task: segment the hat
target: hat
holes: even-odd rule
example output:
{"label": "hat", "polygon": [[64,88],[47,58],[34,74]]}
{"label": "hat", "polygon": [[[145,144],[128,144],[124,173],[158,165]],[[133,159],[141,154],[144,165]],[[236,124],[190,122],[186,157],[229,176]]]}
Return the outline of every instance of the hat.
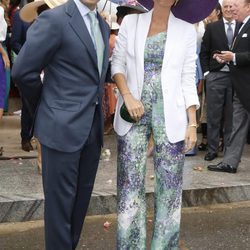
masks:
{"label": "hat", "polygon": [[[172,7],[171,9],[174,16],[190,23],[196,23],[206,18],[213,10],[218,2],[218,0],[178,0],[177,4]],[[149,9],[149,10],[153,8],[153,0],[138,0],[138,2],[142,4],[145,8]]]}
{"label": "hat", "polygon": [[34,0],[34,2],[29,3],[24,6],[20,11],[20,17],[24,22],[28,22],[28,23],[32,22],[37,18],[38,14],[38,8],[43,5],[47,4],[51,9],[65,3],[68,0]]}
{"label": "hat", "polygon": [[117,10],[118,12],[128,14],[126,13],[132,9],[133,10],[135,10],[141,13],[145,13],[148,12],[148,9],[144,6],[137,2],[133,2],[135,3],[130,3],[130,4],[128,3],[117,7]]}

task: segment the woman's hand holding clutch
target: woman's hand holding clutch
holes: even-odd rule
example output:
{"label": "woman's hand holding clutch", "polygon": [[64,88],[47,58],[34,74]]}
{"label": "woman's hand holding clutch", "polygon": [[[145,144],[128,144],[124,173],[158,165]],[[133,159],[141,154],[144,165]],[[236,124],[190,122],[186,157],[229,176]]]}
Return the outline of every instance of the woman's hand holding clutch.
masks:
{"label": "woman's hand holding clutch", "polygon": [[141,101],[138,100],[133,97],[131,93],[121,95],[123,96],[124,102],[131,117],[138,122],[140,120],[144,113],[144,107]]}

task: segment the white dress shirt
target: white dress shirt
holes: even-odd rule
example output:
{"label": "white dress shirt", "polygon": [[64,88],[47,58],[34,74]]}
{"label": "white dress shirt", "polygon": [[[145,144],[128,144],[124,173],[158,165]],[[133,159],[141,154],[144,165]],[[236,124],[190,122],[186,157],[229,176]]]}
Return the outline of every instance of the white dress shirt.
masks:
{"label": "white dress shirt", "polygon": [[[91,31],[91,27],[90,20],[88,16],[88,14],[91,10],[79,0],[74,0],[75,3],[85,23],[91,37],[94,44],[95,44],[95,41]],[[96,12],[96,9],[93,11]]]}
{"label": "white dress shirt", "polygon": [[[236,22],[237,21],[234,20],[230,21],[232,29],[233,29],[233,33],[235,34]],[[227,23],[229,23],[229,21],[227,21],[224,17],[223,20],[226,34],[227,32],[228,27],[229,27]]]}

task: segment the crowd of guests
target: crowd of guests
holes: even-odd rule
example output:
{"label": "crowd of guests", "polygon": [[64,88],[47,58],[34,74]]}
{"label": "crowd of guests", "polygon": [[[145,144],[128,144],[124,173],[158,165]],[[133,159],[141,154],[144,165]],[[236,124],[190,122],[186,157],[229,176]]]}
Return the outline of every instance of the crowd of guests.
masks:
{"label": "crowd of guests", "polygon": [[[232,22],[232,26],[233,34],[237,34],[239,26],[233,19],[231,11],[232,1],[223,1],[222,6],[219,3],[210,15],[201,22],[195,24],[197,32],[197,54],[199,57],[197,60],[197,70],[196,74],[197,90],[200,97],[201,107],[201,111],[197,113],[199,119],[200,129],[202,136],[201,142],[196,147],[185,154],[188,156],[197,154],[197,149],[201,151],[206,151],[205,160],[210,161],[216,158],[219,152],[223,152],[231,133],[232,125],[232,99],[233,91],[228,72],[228,67],[221,68],[219,64],[216,65],[211,57],[214,50],[224,50],[231,45],[225,43],[226,26],[223,30],[221,26],[222,21],[227,22]],[[2,18],[2,30],[7,32],[2,32],[1,41],[1,53],[2,57],[1,74],[1,78],[0,115],[8,111],[8,97],[11,81],[9,73],[9,69],[17,56],[26,39],[26,33],[33,20],[29,15],[24,22],[20,17],[21,0],[11,2],[4,0],[1,4],[3,15]],[[104,18],[110,25],[111,30],[110,39],[110,61],[112,58],[112,53],[121,22],[124,17],[129,14],[140,13],[145,13],[146,9],[141,5],[129,4],[117,7],[116,20],[110,17],[103,12],[101,13]],[[106,84],[103,102],[103,110],[105,122],[104,134],[109,134],[113,128],[113,121],[116,103],[116,85],[111,82]],[[32,126],[32,117],[30,117],[28,107],[22,99],[21,126],[21,146],[24,151],[29,151],[34,150],[31,141],[33,135],[30,131]],[[211,70],[213,73],[208,76],[213,76],[215,72],[224,72],[220,74],[227,83],[223,83],[221,79],[217,80],[215,79],[209,80],[207,75]],[[151,156],[153,152],[153,140],[151,135],[149,142],[148,149],[148,156]],[[250,143],[250,132],[246,140]],[[42,11],[47,9],[43,7]]]}
{"label": "crowd of guests", "polygon": [[[234,20],[232,9],[234,1],[230,0],[224,0],[221,5],[219,2],[216,7],[208,17],[201,22],[196,24],[197,36],[197,53],[198,57],[197,62],[197,71],[196,75],[197,79],[197,90],[200,97],[201,109],[197,114],[200,126],[200,131],[202,135],[201,141],[197,146],[198,151],[207,151],[203,160],[211,161],[217,158],[219,152],[223,152],[228,144],[231,135],[232,129],[233,99],[234,92],[231,79],[229,72],[229,66],[225,64],[220,64],[212,57],[216,51],[223,51],[231,49],[233,40],[238,33],[239,32],[240,24]],[[250,144],[250,129],[246,137],[247,144]],[[195,155],[197,151],[193,150],[185,155]],[[230,24],[230,33],[228,36],[228,26]]]}

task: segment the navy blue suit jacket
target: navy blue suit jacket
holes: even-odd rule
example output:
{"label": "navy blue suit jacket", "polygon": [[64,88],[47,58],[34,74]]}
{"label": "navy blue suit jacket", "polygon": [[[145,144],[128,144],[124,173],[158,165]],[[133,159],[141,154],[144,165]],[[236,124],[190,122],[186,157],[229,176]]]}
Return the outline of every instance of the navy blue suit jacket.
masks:
{"label": "navy blue suit jacket", "polygon": [[[12,75],[14,79],[18,84],[22,93],[30,108],[32,115],[36,114],[34,133],[38,138],[40,142],[48,147],[61,151],[68,152],[73,152],[79,150],[85,143],[87,139],[91,128],[96,107],[96,100],[101,105],[105,78],[108,67],[109,33],[109,28],[106,22],[98,15],[101,30],[105,45],[103,65],[101,77],[99,76],[97,62],[97,55],[92,41],[84,21],[73,0],[69,0],[67,3],[51,10],[43,12],[29,29],[27,33],[27,39],[18,56],[14,64],[12,71]],[[44,83],[41,83],[40,74],[44,70]]]}

